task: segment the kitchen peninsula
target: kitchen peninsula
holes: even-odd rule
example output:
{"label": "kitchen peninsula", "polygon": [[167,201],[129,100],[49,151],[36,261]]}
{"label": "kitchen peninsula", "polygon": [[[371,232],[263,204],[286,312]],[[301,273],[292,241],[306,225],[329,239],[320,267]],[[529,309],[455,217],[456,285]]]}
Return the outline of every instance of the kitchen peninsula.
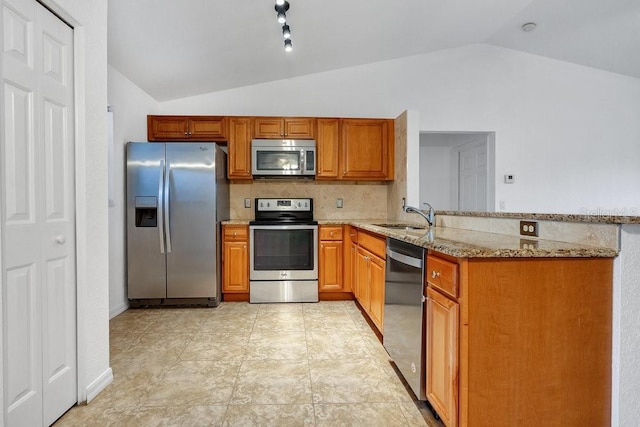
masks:
{"label": "kitchen peninsula", "polygon": [[[591,228],[589,240],[599,233],[600,245],[557,241],[548,239],[523,239],[519,236],[442,226],[453,217],[439,214],[437,226],[429,230],[422,224],[380,220],[319,220],[320,227],[343,231],[332,243],[341,247],[343,264],[337,269],[335,255],[329,263],[320,256],[319,268],[332,270],[331,276],[335,282],[336,271],[342,272],[341,289],[334,284],[326,294],[320,281],[320,299],[335,299],[340,290],[343,298],[355,298],[380,335],[384,336],[381,319],[376,319],[372,295],[380,294],[383,288],[358,289],[357,268],[352,254],[367,240],[393,238],[426,248],[428,253],[425,274],[425,295],[430,314],[425,320],[426,341],[427,397],[446,425],[477,425],[479,420],[492,425],[525,425],[533,420],[543,420],[553,425],[606,425],[610,422],[611,402],[611,368],[613,259],[619,251],[610,244],[615,225],[609,224],[595,234]],[[228,221],[232,227],[244,226],[244,220]]]}

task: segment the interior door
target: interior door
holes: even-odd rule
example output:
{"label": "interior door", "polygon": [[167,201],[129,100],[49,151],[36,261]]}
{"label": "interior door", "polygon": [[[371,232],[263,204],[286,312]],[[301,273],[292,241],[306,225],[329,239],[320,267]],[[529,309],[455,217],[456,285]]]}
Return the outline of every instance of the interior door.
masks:
{"label": "interior door", "polygon": [[8,425],[49,425],[77,401],[75,237],[73,62],[73,30],[33,0],[2,0],[2,74],[3,122],[0,149],[0,186],[2,241],[3,366],[4,421]]}
{"label": "interior door", "polygon": [[487,211],[487,147],[485,142],[481,144],[470,144],[459,149],[459,210],[464,211]]}

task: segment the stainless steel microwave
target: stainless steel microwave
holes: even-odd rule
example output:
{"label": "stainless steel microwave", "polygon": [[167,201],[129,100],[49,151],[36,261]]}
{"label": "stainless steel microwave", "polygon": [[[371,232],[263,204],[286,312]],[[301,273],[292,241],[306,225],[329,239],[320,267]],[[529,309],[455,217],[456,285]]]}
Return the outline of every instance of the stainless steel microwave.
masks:
{"label": "stainless steel microwave", "polygon": [[313,140],[299,140],[285,139],[281,140],[253,139],[251,144],[252,164],[252,174],[257,177],[289,177],[298,176],[312,178],[316,175],[316,142]]}

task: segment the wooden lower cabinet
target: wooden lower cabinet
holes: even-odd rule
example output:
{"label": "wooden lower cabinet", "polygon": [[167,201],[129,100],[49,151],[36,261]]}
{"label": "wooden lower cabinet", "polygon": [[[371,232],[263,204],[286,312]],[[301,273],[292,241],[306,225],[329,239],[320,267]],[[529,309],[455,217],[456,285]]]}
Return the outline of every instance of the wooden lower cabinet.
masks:
{"label": "wooden lower cabinet", "polygon": [[222,290],[223,294],[248,294],[249,290],[249,254],[248,231],[248,226],[240,225],[223,225],[222,262],[223,276]]}
{"label": "wooden lower cabinet", "polygon": [[[613,258],[484,258],[458,259],[430,251],[425,278],[428,282],[426,332],[427,397],[447,426],[602,426],[611,425],[611,370]],[[459,273],[456,286],[452,287],[450,273]],[[430,262],[435,255],[439,262]]]}
{"label": "wooden lower cabinet", "polygon": [[430,287],[427,291],[425,327],[426,347],[426,396],[440,417],[444,424],[448,426],[457,425],[458,407],[458,342],[459,304]]}
{"label": "wooden lower cabinet", "polygon": [[369,289],[370,309],[369,314],[372,321],[378,328],[381,333],[383,333],[383,319],[385,291],[385,275],[386,261],[376,256],[371,256],[369,263],[369,272],[370,276],[369,281]]}
{"label": "wooden lower cabinet", "polygon": [[319,292],[341,292],[344,290],[343,281],[343,237],[342,226],[320,226],[319,235],[320,240],[319,245]]}
{"label": "wooden lower cabinet", "polygon": [[358,232],[358,244],[356,248],[354,265],[355,269],[355,296],[361,307],[381,333],[383,333],[384,293],[386,260],[383,258],[386,245],[386,239],[365,232]]}

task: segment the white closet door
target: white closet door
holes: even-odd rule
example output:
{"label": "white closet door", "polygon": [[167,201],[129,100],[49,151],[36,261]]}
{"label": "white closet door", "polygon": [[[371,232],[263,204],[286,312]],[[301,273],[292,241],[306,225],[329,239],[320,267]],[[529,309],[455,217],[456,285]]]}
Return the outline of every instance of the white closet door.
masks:
{"label": "white closet door", "polygon": [[1,166],[2,234],[4,391],[6,420],[9,425],[49,425],[77,401],[75,245],[75,224],[73,104],[73,34],[71,29],[34,0],[2,0],[3,35],[3,112],[4,130],[0,155]]}

